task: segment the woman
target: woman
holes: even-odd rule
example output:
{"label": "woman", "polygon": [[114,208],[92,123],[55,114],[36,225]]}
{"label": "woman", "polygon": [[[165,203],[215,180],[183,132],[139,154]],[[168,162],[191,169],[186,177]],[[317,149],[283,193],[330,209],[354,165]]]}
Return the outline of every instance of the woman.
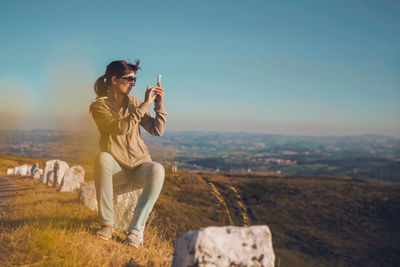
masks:
{"label": "woman", "polygon": [[[90,110],[100,133],[100,154],[96,157],[94,175],[98,205],[99,221],[101,228],[97,233],[98,237],[105,240],[110,239],[112,235],[113,217],[113,187],[116,182],[121,184],[121,179],[126,182],[131,182],[144,188],[135,210],[125,241],[130,245],[137,247],[143,244],[143,231],[149,215],[160,193],[164,180],[165,171],[162,165],[152,161],[148,150],[141,137],[139,125],[152,135],[159,136],[163,135],[166,122],[166,112],[163,105],[164,91],[160,84],[147,87],[143,102],[129,94],[136,81],[136,73],[139,69],[140,60],[136,60],[135,65],[124,61],[113,61],[107,67],[105,74],[97,79],[94,87],[97,97],[90,106]],[[149,105],[155,100],[155,118],[152,117],[149,111]]]}

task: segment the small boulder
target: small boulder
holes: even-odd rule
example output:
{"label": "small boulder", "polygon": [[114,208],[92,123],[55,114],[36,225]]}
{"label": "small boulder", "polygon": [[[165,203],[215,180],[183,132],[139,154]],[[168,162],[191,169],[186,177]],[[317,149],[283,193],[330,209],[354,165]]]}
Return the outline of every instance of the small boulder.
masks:
{"label": "small boulder", "polygon": [[137,187],[133,185],[131,185],[126,187],[131,189],[129,190],[118,191],[118,188],[114,188],[114,229],[121,231],[127,230],[130,224],[134,214],[134,211],[141,195],[142,189]]}
{"label": "small boulder", "polygon": [[80,166],[72,166],[72,167],[68,169],[65,173],[60,185],[60,192],[74,191],[76,189],[80,188],[80,184],[84,182],[85,170]]}
{"label": "small boulder", "polygon": [[51,160],[46,162],[44,168],[43,173],[44,171],[43,177],[43,181],[40,181],[50,186],[59,187],[60,184],[65,173],[69,168],[69,166],[65,161],[57,160]]}
{"label": "small boulder", "polygon": [[32,165],[27,165],[27,170],[26,168],[25,176],[31,176],[31,173]]}
{"label": "small boulder", "polygon": [[14,175],[14,168],[8,168],[7,171],[7,175]]}
{"label": "small boulder", "polygon": [[49,186],[52,186],[53,184],[55,179],[54,178],[55,174],[54,170],[50,170],[49,172],[48,170],[47,177],[47,183],[45,183]]}
{"label": "small boulder", "polygon": [[[126,231],[133,217],[134,211],[139,199],[143,188],[140,188],[131,183],[114,187],[114,229],[118,231]],[[79,202],[83,203],[87,206],[92,210],[97,210],[98,206],[96,196],[96,191],[94,181],[90,181],[81,184],[78,197]]]}
{"label": "small boulder", "polygon": [[57,161],[54,165],[54,172],[55,172],[53,184],[51,184],[55,187],[59,188],[59,187],[66,172],[70,167],[69,166],[66,161],[57,160]]}
{"label": "small boulder", "polygon": [[33,179],[33,177],[35,171],[39,166],[39,164],[38,163],[34,163],[31,168],[30,170],[30,174]]}
{"label": "small boulder", "polygon": [[97,206],[96,191],[94,183],[94,181],[89,181],[91,182],[87,182],[81,183],[80,188],[78,194],[78,200],[81,204],[82,203],[92,210],[97,210]]}
{"label": "small boulder", "polygon": [[[54,181],[54,164],[55,164],[57,160],[50,160],[45,162],[43,170],[43,177],[41,177],[40,182],[42,182],[44,184],[48,184],[49,176],[51,176],[51,180]],[[48,173],[52,172],[52,174],[51,175]]]}
{"label": "small boulder", "polygon": [[174,267],[199,266],[265,266],[274,267],[275,256],[272,245],[272,239],[269,227],[265,225],[260,226],[240,227],[235,227],[231,226],[225,227],[207,227],[197,231],[186,232],[179,238],[175,244],[174,255],[172,265]]}
{"label": "small boulder", "polygon": [[14,173],[15,175],[24,176],[29,176],[30,174],[30,166],[25,164],[25,165],[18,166],[14,168]]}
{"label": "small boulder", "polygon": [[42,176],[43,178],[43,170],[39,168],[38,168],[34,169],[34,170],[31,176],[32,176],[33,179],[39,179],[39,181]]}

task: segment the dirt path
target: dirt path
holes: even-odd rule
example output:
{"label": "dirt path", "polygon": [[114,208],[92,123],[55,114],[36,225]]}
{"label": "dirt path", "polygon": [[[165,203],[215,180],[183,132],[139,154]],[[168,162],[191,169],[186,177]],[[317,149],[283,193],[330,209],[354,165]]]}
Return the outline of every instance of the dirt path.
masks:
{"label": "dirt path", "polygon": [[4,208],[5,208],[9,201],[14,195],[15,191],[17,190],[15,184],[11,179],[4,177],[0,177],[0,217],[2,216]]}

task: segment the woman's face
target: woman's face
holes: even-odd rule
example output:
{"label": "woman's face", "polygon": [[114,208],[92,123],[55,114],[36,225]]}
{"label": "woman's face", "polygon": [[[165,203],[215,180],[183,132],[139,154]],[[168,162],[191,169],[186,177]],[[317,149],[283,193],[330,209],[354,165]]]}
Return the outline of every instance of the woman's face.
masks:
{"label": "woman's face", "polygon": [[121,77],[116,77],[114,76],[112,77],[114,90],[118,93],[125,95],[128,95],[130,92],[133,86],[135,86],[135,73],[133,72],[130,73]]}

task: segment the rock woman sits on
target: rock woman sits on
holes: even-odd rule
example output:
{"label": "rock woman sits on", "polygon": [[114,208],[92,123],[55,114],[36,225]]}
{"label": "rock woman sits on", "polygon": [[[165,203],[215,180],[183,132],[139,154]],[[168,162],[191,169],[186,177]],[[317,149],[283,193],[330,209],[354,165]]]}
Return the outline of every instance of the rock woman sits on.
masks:
{"label": "rock woman sits on", "polygon": [[[164,91],[159,82],[156,86],[147,87],[143,102],[129,94],[136,81],[136,74],[139,69],[140,60],[136,60],[134,64],[123,61],[113,61],[107,66],[105,74],[98,78],[94,86],[97,97],[90,106],[90,111],[100,133],[100,152],[95,161],[94,176],[98,206],[99,221],[101,228],[97,233],[98,237],[105,240],[110,239],[112,235],[113,219],[113,188],[116,183],[121,184],[121,182],[132,183],[144,189],[135,208],[133,217],[127,232],[126,243],[138,247],[143,244],[143,231],[149,215],[160,193],[164,180],[165,172],[163,166],[159,163],[152,161],[148,149],[141,138],[140,125],[153,136],[162,136],[166,123],[166,113],[163,102],[164,96]],[[155,118],[149,111],[149,106],[154,101]]]}

